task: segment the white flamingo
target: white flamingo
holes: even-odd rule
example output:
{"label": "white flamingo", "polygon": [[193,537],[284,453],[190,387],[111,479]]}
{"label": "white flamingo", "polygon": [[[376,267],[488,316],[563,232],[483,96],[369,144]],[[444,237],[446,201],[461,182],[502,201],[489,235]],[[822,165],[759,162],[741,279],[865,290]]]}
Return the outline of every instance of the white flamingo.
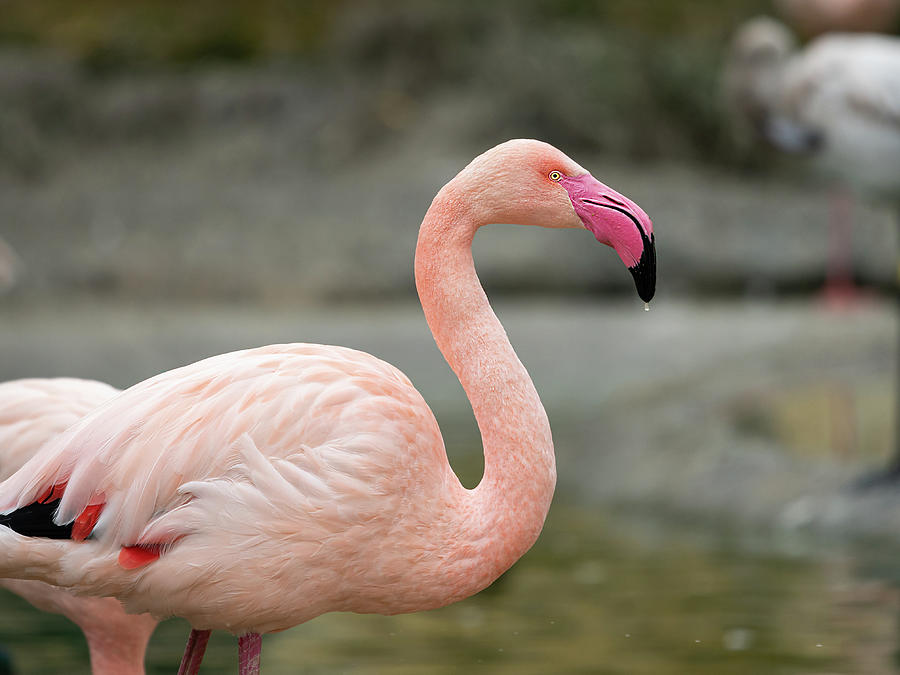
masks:
{"label": "white flamingo", "polygon": [[749,121],[755,130],[779,148],[787,151],[807,153],[823,171],[860,191],[893,200],[900,200],[900,40],[888,36],[869,34],[830,34],[815,40],[802,50],[795,50],[792,35],[783,25],[772,19],[761,17],[745,24],[736,34],[726,68],[725,87],[732,109]]}

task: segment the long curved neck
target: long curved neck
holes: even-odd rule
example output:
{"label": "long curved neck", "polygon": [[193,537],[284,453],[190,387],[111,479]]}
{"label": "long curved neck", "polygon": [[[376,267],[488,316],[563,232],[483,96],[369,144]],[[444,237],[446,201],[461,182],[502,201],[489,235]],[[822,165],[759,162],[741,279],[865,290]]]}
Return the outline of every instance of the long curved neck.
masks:
{"label": "long curved neck", "polygon": [[88,613],[83,611],[81,616],[69,616],[81,627],[89,647],[92,674],[97,675],[145,675],[144,660],[148,643],[158,622],[148,614],[134,615],[126,615],[119,606],[114,606],[112,598],[90,598],[85,600],[91,603],[92,611]]}
{"label": "long curved neck", "polygon": [[457,179],[448,184],[435,198],[420,228],[415,260],[416,285],[426,319],[439,349],[461,382],[473,409],[483,440],[486,472],[478,487],[464,495],[463,516],[458,522],[460,542],[479,542],[480,550],[474,552],[486,570],[484,586],[505,570],[533,544],[541,530],[554,491],[556,472],[551,434],[548,419],[530,377],[516,355],[481,286],[474,269],[471,247],[475,231],[484,223],[461,196]]}
{"label": "long curved neck", "polygon": [[95,631],[91,633],[85,632],[89,647],[92,675],[144,675],[144,657],[149,635],[143,640],[125,643],[114,643],[109,635]]}

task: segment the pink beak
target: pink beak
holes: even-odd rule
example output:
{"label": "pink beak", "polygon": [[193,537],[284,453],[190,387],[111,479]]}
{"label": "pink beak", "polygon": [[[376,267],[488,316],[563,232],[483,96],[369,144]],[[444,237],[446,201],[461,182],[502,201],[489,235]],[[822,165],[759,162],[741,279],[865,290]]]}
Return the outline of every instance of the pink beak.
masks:
{"label": "pink beak", "polygon": [[655,293],[656,273],[655,241],[651,220],[637,204],[602,183],[587,173],[575,177],[564,176],[558,181],[567,191],[576,213],[587,229],[593,233],[598,241],[614,248],[623,262],[632,274],[639,296],[648,303]]}

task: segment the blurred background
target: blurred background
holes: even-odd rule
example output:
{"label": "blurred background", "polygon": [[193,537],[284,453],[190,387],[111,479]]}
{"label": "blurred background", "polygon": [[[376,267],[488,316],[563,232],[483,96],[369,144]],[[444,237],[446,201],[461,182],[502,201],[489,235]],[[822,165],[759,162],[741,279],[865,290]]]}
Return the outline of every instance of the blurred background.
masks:
{"label": "blurred background", "polygon": [[[327,342],[364,349],[401,367],[429,401],[442,427],[451,460],[466,485],[477,485],[482,467],[480,439],[464,394],[432,342],[415,296],[411,264],[418,225],[435,192],[475,155],[510,137],[535,137],[555,144],[600,179],[640,203],[654,220],[659,260],[658,294],[646,314],[616,256],[585,233],[496,226],[479,232],[474,251],[481,279],[549,411],[558,457],[560,486],[541,541],[506,576],[474,599],[439,611],[396,618],[333,614],[267,639],[262,672],[273,673],[868,673],[900,673],[897,545],[900,540],[900,485],[858,490],[858,478],[888,463],[894,452],[897,222],[889,203],[857,195],[849,234],[835,241],[832,183],[802,158],[786,156],[739,132],[721,89],[732,36],[747,18],[789,10],[768,0],[505,0],[474,2],[339,0],[324,1],[6,0],[0,10],[0,238],[0,378],[77,375],[122,386],[215,353],[275,342]],[[87,650],[76,628],[5,593],[0,604],[0,636],[19,673],[88,672]],[[159,626],[149,648],[148,673],[175,672],[189,627],[174,619]],[[233,640],[215,635],[202,672],[234,672]],[[836,246],[843,253],[841,301],[825,290]],[[794,20],[800,43],[824,28]],[[878,28],[897,30],[890,10]]]}

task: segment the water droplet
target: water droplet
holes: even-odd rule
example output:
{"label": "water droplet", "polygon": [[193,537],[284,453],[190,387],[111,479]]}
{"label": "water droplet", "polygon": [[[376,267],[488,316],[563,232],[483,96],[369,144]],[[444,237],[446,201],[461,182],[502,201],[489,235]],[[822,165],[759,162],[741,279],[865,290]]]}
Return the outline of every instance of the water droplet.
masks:
{"label": "water droplet", "polygon": [[650,306],[649,302],[645,302],[644,305],[644,311],[646,312],[650,311]]}

